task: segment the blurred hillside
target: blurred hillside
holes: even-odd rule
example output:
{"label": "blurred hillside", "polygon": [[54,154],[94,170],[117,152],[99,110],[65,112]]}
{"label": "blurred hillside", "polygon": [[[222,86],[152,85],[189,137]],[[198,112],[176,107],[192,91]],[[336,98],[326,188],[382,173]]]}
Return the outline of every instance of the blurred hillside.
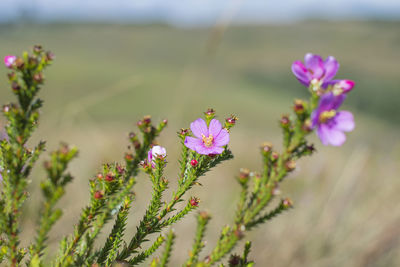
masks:
{"label": "blurred hillside", "polygon": [[[0,55],[17,53],[39,43],[56,54],[56,62],[46,73],[47,82],[41,93],[45,102],[39,129],[34,139],[48,139],[48,150],[54,149],[60,140],[77,145],[81,151],[79,160],[75,161],[71,170],[77,178],[69,188],[63,203],[65,214],[54,230],[51,242],[56,242],[65,233],[71,230],[71,223],[76,221],[78,212],[87,202],[87,182],[105,162],[120,161],[127,144],[126,135],[142,115],[151,114],[155,120],[168,118],[170,123],[160,141],[169,151],[168,175],[173,190],[177,163],[176,131],[200,116],[207,107],[214,107],[222,119],[234,112],[240,119],[232,134],[231,146],[236,158],[201,180],[204,187],[195,188],[194,194],[202,200],[201,207],[207,207],[214,216],[208,232],[211,246],[217,237],[219,229],[231,218],[235,204],[235,194],[240,190],[233,179],[240,167],[248,167],[256,171],[259,166],[258,145],[264,141],[271,141],[279,147],[280,133],[276,123],[280,114],[289,112],[293,98],[307,98],[307,90],[298,83],[290,71],[291,63],[308,52],[335,56],[341,65],[337,78],[355,79],[357,85],[346,101],[345,108],[355,113],[357,129],[348,136],[348,142],[341,148],[324,147],[314,138],[319,153],[298,163],[300,168],[286,181],[282,190],[282,197],[291,196],[296,208],[253,232],[249,237],[255,240],[252,256],[261,267],[268,263],[272,266],[400,266],[400,233],[398,229],[400,214],[394,203],[399,202],[400,119],[397,102],[400,97],[400,22],[337,22],[309,21],[296,24],[265,26],[236,26],[223,31],[219,28],[178,29],[162,25],[92,25],[70,24],[34,25],[0,25]],[[177,226],[179,252],[173,259],[176,264],[181,264],[189,248],[194,215],[190,215],[185,222]],[[131,232],[146,204],[148,185],[143,176],[137,186],[138,197],[130,224]],[[25,214],[25,236],[32,236],[39,198],[33,197]],[[13,99],[6,81],[6,68],[0,68],[0,96],[2,104]],[[37,184],[42,172],[38,168],[32,184],[32,195],[38,191]]]}

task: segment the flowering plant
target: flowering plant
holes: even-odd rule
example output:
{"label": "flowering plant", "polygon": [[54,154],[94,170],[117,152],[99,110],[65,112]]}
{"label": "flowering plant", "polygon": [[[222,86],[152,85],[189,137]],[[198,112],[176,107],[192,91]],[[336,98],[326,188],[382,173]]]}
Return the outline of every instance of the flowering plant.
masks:
{"label": "flowering plant", "polygon": [[[37,126],[42,100],[36,96],[44,82],[43,70],[54,60],[54,54],[43,50],[41,46],[34,46],[32,54],[24,53],[22,57],[6,56],[4,60],[5,66],[10,69],[8,77],[12,90],[19,102],[4,105],[3,112],[7,120],[6,133],[0,144],[0,163],[2,179],[0,198],[0,260],[11,266],[21,266],[23,261],[29,266],[137,266],[153,255],[164,243],[164,250],[150,262],[151,266],[167,266],[171,255],[176,234],[172,231],[164,231],[199,207],[200,200],[196,197],[187,195],[192,187],[198,185],[200,177],[222,162],[234,158],[229,146],[230,133],[238,118],[232,115],[222,124],[216,117],[215,111],[211,108],[205,112],[205,118],[198,118],[190,124],[190,129],[181,129],[178,133],[181,146],[177,187],[170,196],[162,197],[169,183],[164,174],[168,156],[167,149],[158,144],[157,138],[167,124],[167,119],[154,126],[150,117],[146,116],[137,123],[140,134],[129,133],[131,146],[124,156],[124,162],[105,164],[100,172],[90,180],[90,201],[83,209],[72,233],[61,240],[58,254],[52,259],[47,259],[46,250],[49,231],[62,215],[62,210],[56,205],[65,192],[65,186],[74,179],[67,171],[68,165],[78,154],[77,148],[62,144],[59,149],[50,153],[50,158],[43,164],[48,176],[40,183],[44,199],[36,234],[27,247],[20,246],[20,231],[21,209],[28,196],[27,187],[32,169],[45,148],[45,143],[41,142],[29,149],[28,140]],[[292,116],[283,115],[279,123],[283,133],[283,149],[279,154],[269,142],[261,146],[262,164],[260,172],[241,169],[237,178],[238,183],[242,190],[239,196],[236,212],[231,224],[223,228],[216,244],[207,255],[199,256],[205,246],[204,237],[206,227],[211,217],[207,212],[202,211],[197,214],[197,226],[192,247],[184,266],[210,266],[221,262],[246,235],[249,231],[292,207],[292,201],[288,198],[282,199],[276,207],[266,210],[272,199],[276,197],[277,188],[287,175],[296,168],[296,161],[301,157],[312,154],[315,148],[305,139],[314,129],[324,145],[341,146],[347,137],[343,134],[354,129],[354,121],[351,112],[338,110],[343,101],[354,86],[354,82],[347,80],[333,80],[339,65],[333,57],[328,57],[325,61],[318,55],[306,54],[305,65],[298,60],[293,63],[292,70],[298,80],[309,88],[311,96],[309,101],[295,100]],[[151,200],[134,234],[125,241],[128,214],[134,199],[133,190],[138,172],[146,172],[152,185]],[[232,254],[224,266],[253,266],[254,262],[248,259],[251,243],[246,241],[242,256]],[[104,243],[98,244],[99,233],[112,220],[113,226]],[[179,207],[178,202],[187,202],[183,207]],[[152,242],[148,239],[158,234]]]}

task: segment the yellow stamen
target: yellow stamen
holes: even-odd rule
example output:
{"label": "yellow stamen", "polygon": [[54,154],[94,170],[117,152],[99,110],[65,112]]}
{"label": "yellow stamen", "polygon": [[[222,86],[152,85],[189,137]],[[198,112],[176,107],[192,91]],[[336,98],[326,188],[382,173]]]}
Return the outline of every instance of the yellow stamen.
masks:
{"label": "yellow stamen", "polygon": [[205,146],[207,147],[211,147],[213,143],[213,136],[210,134],[207,138],[203,133],[202,135],[202,140]]}
{"label": "yellow stamen", "polygon": [[336,116],[336,110],[328,110],[330,111],[325,111],[320,114],[319,120],[321,123],[325,123],[326,122],[330,119]]}

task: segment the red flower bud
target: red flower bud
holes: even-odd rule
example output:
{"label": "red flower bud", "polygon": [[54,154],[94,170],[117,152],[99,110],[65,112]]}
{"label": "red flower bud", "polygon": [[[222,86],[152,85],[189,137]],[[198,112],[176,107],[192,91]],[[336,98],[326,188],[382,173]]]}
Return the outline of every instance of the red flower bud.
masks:
{"label": "red flower bud", "polygon": [[147,125],[151,123],[151,116],[150,115],[146,115],[145,117],[144,115],[143,122],[143,123],[147,124]]}
{"label": "red flower bud", "polygon": [[211,108],[209,108],[204,114],[207,116],[214,116],[215,114],[215,110]]}
{"label": "red flower bud", "polygon": [[96,199],[100,199],[104,196],[103,195],[100,191],[96,191],[94,194],[94,198]]}
{"label": "red flower bud", "polygon": [[184,136],[183,137],[188,135],[189,133],[189,129],[187,129],[181,128],[180,132],[179,133],[180,136]]}
{"label": "red flower bud", "polygon": [[294,103],[294,108],[293,106],[294,111],[298,114],[302,114],[303,113],[305,109],[304,102],[302,100],[298,99],[296,99]]}
{"label": "red flower bud", "polygon": [[192,197],[189,201],[191,205],[191,206],[196,207],[198,207],[199,201],[199,199],[195,197]]}
{"label": "red flower bud", "polygon": [[192,159],[190,163],[193,167],[196,167],[198,163],[199,162],[195,159]]}
{"label": "red flower bud", "polygon": [[112,173],[108,173],[105,178],[106,181],[110,182],[114,180],[114,177]]}

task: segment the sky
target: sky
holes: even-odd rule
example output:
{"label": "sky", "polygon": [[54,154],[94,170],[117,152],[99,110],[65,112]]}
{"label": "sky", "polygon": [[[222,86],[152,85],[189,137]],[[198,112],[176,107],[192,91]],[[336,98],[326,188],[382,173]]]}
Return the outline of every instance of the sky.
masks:
{"label": "sky", "polygon": [[311,18],[324,19],[400,19],[400,0],[333,0],[329,1],[317,0],[282,0],[278,1],[260,0],[0,0],[0,22],[12,22],[24,20],[33,20],[41,22],[76,21],[123,22],[129,23],[134,22],[144,23],[149,22],[162,22],[182,26],[189,26],[213,24],[220,19],[228,18],[234,23],[254,23],[258,24],[293,21]]}

